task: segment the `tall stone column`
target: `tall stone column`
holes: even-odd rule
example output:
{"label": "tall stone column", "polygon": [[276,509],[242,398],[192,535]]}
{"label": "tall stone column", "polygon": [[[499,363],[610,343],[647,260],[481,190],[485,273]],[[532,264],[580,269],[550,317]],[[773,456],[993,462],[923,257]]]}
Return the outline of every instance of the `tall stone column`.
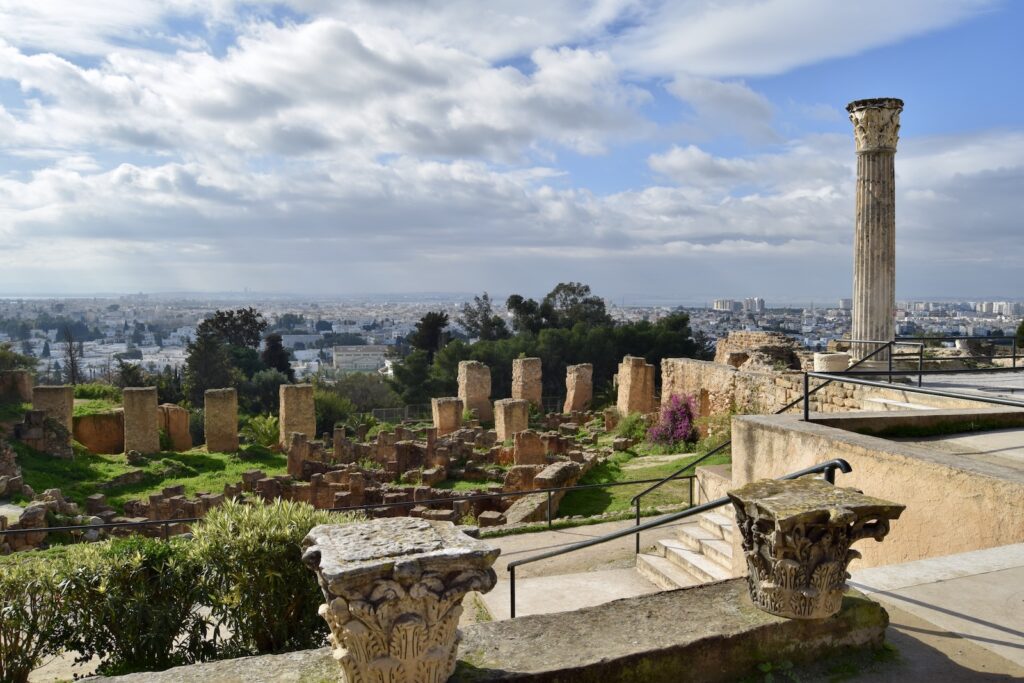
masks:
{"label": "tall stone column", "polygon": [[[857,157],[856,206],[854,252],[852,339],[888,341],[894,339],[895,292],[895,193],[894,160],[898,138],[900,112],[903,108],[903,101],[889,97],[853,101],[846,107],[854,127]],[[854,358],[862,358],[878,347],[874,345],[854,344],[852,350]],[[887,351],[873,357],[878,360],[888,359]]]}

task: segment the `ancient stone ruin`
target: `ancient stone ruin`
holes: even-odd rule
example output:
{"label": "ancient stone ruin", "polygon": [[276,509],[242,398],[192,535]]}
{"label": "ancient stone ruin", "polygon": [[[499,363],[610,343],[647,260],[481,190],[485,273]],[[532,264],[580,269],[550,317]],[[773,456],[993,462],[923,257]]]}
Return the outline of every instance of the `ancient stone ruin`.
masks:
{"label": "ancient stone ruin", "polygon": [[307,435],[312,438],[316,436],[316,423],[313,385],[309,384],[281,384],[279,391],[280,404],[279,409],[280,441],[281,447],[286,447],[290,441],[290,435],[295,432]]}
{"label": "ancient stone ruin", "polygon": [[489,366],[477,361],[461,361],[458,367],[458,397],[463,403],[464,408],[475,412],[476,418],[484,422],[493,422],[493,410],[490,398],[491,392],[491,375]]}
{"label": "ancient stone ruin", "polygon": [[144,388],[124,388],[123,393],[124,419],[124,444],[125,452],[135,450],[143,454],[152,454],[160,451],[160,441],[158,427],[157,405],[158,401],[156,387],[146,387]]}
{"label": "ancient stone ruin", "polygon": [[625,415],[636,413],[646,414],[655,411],[657,405],[655,397],[655,368],[641,357],[626,356],[619,365],[617,377],[618,386],[617,407],[620,414]]}
{"label": "ancient stone ruin", "polygon": [[566,398],[563,408],[563,413],[571,413],[575,411],[584,411],[589,409],[593,396],[593,364],[586,363],[568,366],[566,370]]}
{"label": "ancient stone ruin", "polygon": [[516,399],[504,399],[494,402],[495,420],[495,428],[498,440],[504,442],[513,438],[515,433],[528,429],[530,403],[526,400]]}
{"label": "ancient stone ruin", "polygon": [[434,398],[431,402],[433,424],[439,436],[443,436],[455,431],[462,425],[463,401],[455,397],[447,397],[445,398]]}
{"label": "ancient stone ruin", "polygon": [[193,445],[189,425],[189,413],[185,408],[172,404],[160,404],[158,408],[158,428],[167,435],[172,450],[182,452],[191,449]]}
{"label": "ancient stone ruin", "polygon": [[231,387],[223,389],[210,389],[205,391],[204,412],[204,427],[207,452],[215,452],[232,453],[237,451],[239,447],[238,424],[238,410],[237,391]]}
{"label": "ancient stone ruin", "polygon": [[542,394],[542,364],[540,358],[519,358],[513,360],[512,371],[512,398],[525,400],[537,407],[541,408]]}

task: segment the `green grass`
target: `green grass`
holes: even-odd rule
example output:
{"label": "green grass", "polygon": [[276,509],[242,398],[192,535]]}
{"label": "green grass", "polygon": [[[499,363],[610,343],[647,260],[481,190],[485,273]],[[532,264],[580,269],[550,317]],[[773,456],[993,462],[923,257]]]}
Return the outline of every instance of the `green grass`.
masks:
{"label": "green grass", "polygon": [[258,447],[250,447],[240,454],[210,453],[197,449],[182,453],[164,452],[150,456],[142,469],[146,474],[142,482],[105,489],[100,488],[103,483],[137,468],[129,466],[124,455],[106,455],[92,454],[79,447],[73,460],[55,459],[14,441],[11,446],[17,451],[25,482],[39,493],[49,488],[59,488],[67,499],[83,504],[87,496],[103,492],[112,506],[121,511],[126,500],[143,499],[169,486],[184,484],[186,495],[191,496],[200,491],[221,493],[225,484],[241,482],[241,474],[248,470],[259,469],[271,476],[287,472],[287,456]]}
{"label": "green grass", "polygon": [[[581,479],[579,484],[591,484],[635,481],[649,479],[661,479],[699,458],[700,454],[684,455],[671,461],[633,469],[625,469],[621,466],[627,462],[635,462],[643,457],[629,451],[615,454],[605,462],[596,466]],[[577,515],[589,516],[609,512],[627,511],[631,509],[630,499],[651,484],[638,484],[634,486],[620,486],[568,492],[560,504],[558,515],[562,517]],[[643,498],[642,505],[647,507],[689,502],[690,483],[686,478],[666,484]],[[731,461],[729,453],[720,453],[705,461],[702,465],[724,464]]]}
{"label": "green grass", "polygon": [[106,399],[79,399],[74,402],[73,413],[74,418],[103,413],[108,413],[116,409],[121,407],[119,403]]}
{"label": "green grass", "polygon": [[9,402],[11,403],[0,403],[0,421],[19,421],[23,419],[24,413],[32,408],[31,403]]}
{"label": "green grass", "polygon": [[492,482],[478,481],[453,480],[449,479],[435,484],[433,488],[457,491],[464,491],[485,490],[487,485]]}

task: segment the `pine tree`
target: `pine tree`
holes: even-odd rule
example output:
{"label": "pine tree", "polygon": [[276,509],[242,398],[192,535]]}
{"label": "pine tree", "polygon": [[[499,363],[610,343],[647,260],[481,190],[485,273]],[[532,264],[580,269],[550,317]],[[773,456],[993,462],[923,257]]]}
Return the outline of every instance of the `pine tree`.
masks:
{"label": "pine tree", "polygon": [[267,336],[265,340],[265,346],[261,356],[261,360],[268,368],[276,370],[286,375],[291,383],[294,381],[294,373],[290,363],[290,353],[284,348],[281,335],[275,333]]}
{"label": "pine tree", "polygon": [[234,380],[233,366],[225,344],[217,333],[211,330],[197,331],[196,339],[187,346],[184,382],[185,393],[194,406],[202,406],[206,389],[227,388],[233,386]]}

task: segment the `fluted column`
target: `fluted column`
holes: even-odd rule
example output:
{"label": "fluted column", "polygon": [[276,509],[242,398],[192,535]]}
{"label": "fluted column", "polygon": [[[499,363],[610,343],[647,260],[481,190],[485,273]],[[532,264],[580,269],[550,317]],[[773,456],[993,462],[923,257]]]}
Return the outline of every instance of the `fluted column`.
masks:
{"label": "fluted column", "polygon": [[[857,157],[856,203],[854,257],[852,339],[889,341],[894,338],[895,292],[895,193],[894,160],[898,138],[900,112],[903,108],[903,101],[892,97],[852,101],[846,108],[854,128]],[[853,345],[852,351],[855,358],[861,358],[875,349],[875,345]],[[875,359],[884,360],[889,356],[883,351]]]}

